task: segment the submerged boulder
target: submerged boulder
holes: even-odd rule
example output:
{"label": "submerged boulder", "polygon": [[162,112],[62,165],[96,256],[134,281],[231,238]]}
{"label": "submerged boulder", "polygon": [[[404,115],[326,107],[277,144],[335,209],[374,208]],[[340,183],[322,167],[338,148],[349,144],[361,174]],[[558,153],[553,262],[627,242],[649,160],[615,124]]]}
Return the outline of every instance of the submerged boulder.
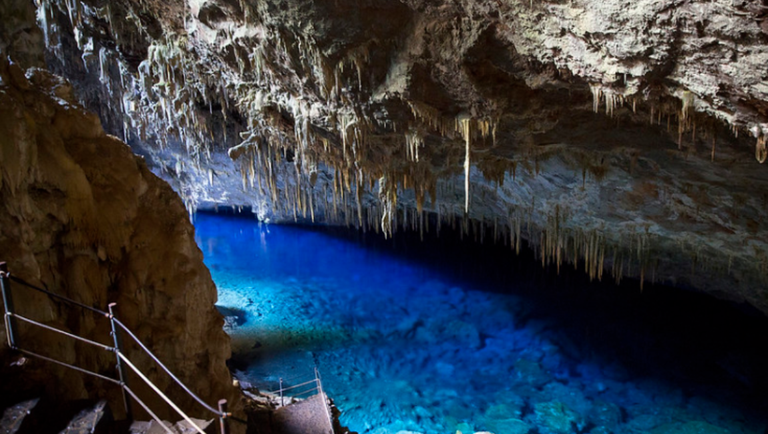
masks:
{"label": "submerged boulder", "polygon": [[534,406],[534,419],[541,434],[566,434],[579,431],[584,428],[584,422],[580,415],[569,408],[561,402],[556,401],[539,403]]}

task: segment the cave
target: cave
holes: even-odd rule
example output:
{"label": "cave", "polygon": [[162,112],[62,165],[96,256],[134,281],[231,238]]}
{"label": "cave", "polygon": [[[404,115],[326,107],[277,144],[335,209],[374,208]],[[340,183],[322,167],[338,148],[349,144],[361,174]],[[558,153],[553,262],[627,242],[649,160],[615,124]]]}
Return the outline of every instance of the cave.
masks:
{"label": "cave", "polygon": [[[95,408],[111,433],[142,429],[169,432],[227,430],[233,432],[311,432],[289,420],[301,405],[320,400],[330,431],[367,433],[763,433],[768,432],[768,337],[768,175],[764,163],[768,157],[768,7],[763,1],[477,0],[5,0],[0,6],[0,255],[4,313],[0,351],[0,408],[58,416],[17,419],[23,432],[58,432],[84,407]],[[302,383],[318,386],[305,397],[292,387]]]}

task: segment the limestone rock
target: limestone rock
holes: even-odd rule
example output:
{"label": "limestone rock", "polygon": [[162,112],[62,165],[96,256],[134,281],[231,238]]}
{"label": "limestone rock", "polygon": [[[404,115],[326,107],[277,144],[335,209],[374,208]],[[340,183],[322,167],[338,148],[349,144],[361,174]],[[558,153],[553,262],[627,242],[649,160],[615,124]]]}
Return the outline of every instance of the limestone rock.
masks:
{"label": "limestone rock", "polygon": [[596,401],[588,415],[588,421],[594,425],[603,427],[609,431],[615,431],[616,428],[622,421],[621,409],[616,404],[602,401]]}
{"label": "limestone rock", "polygon": [[528,359],[518,359],[514,365],[514,373],[517,380],[524,384],[526,384],[536,388],[539,388],[552,381],[552,377],[544,369],[539,363]]}
{"label": "limestone rock", "polygon": [[[175,187],[189,208],[250,205],[259,218],[272,222],[301,221],[359,226],[388,233],[450,224],[480,239],[491,233],[519,248],[523,239],[536,249],[544,266],[575,263],[594,279],[632,277],[642,286],[649,280],[699,290],[768,311],[768,227],[763,219],[768,173],[756,160],[765,162],[768,131],[768,86],[763,75],[768,53],[764,7],[749,2],[650,0],[635,1],[421,0],[341,0],[328,3],[302,0],[171,2],[152,0],[118,2],[108,8],[92,7],[90,0],[40,2],[50,67],[74,80],[77,97],[99,115],[108,132],[126,138],[136,152],[146,156],[149,167]],[[33,46],[10,45],[14,52],[35,55]]]}
{"label": "limestone rock", "polygon": [[662,425],[652,430],[650,434],[725,434],[730,431],[724,429],[702,421],[690,421],[688,422],[681,422]]}
{"label": "limestone rock", "polygon": [[534,409],[535,421],[540,432],[544,434],[566,434],[579,431],[583,428],[584,422],[580,416],[561,402],[553,401],[551,402],[539,403],[535,405]]}
{"label": "limestone rock", "polygon": [[512,418],[506,419],[497,419],[490,421],[486,421],[485,424],[491,432],[501,434],[526,434],[531,430],[531,426],[521,420]]}
{"label": "limestone rock", "polygon": [[[98,118],[66,98],[66,82],[40,69],[28,72],[30,79],[18,77],[18,70],[0,57],[0,188],[2,199],[0,206],[0,260],[6,261],[13,276],[103,311],[109,302],[117,302],[116,315],[183,381],[210,404],[224,397],[236,408],[239,400],[225,363],[230,356],[229,340],[222,329],[222,316],[215,311],[216,290],[193,238],[194,231],[183,204],[170,187],[148,170],[142,158],[134,156],[128,146],[102,130]],[[26,387],[40,386],[60,399],[107,398],[117,418],[123,413],[119,389],[56,365],[30,358],[16,374]],[[11,283],[17,313],[106,344],[111,344],[109,321]],[[106,375],[114,375],[114,355],[33,327],[18,327],[18,338],[23,348]],[[151,364],[149,358],[126,336],[124,340],[128,357],[179,404],[196,416],[211,418],[170,383],[170,379]],[[163,417],[171,414],[134,376],[128,384]],[[0,345],[0,356],[8,356],[5,338]]]}

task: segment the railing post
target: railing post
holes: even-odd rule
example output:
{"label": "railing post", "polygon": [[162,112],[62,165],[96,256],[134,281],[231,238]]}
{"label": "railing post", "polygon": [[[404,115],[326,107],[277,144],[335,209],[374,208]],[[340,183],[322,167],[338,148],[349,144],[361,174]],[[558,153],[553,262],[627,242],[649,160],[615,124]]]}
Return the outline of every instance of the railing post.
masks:
{"label": "railing post", "polygon": [[284,406],[283,391],[283,380],[281,377],[279,380],[279,387],[281,403],[281,407]]}
{"label": "railing post", "polygon": [[322,399],[325,410],[329,423],[330,429],[329,433],[333,433],[333,419],[331,413],[330,406],[330,402],[322,387],[322,383],[319,371],[315,365],[314,370],[316,382],[320,397]]}
{"label": "railing post", "polygon": [[109,316],[111,327],[111,332],[114,342],[114,346],[116,353],[116,367],[121,385],[121,389],[123,397],[126,414],[127,419],[132,420],[132,413],[131,404],[125,389],[126,379],[125,371],[120,358],[119,354],[122,353],[122,342],[115,323],[114,316],[114,308],[117,303],[110,303],[108,306],[109,312]]}
{"label": "railing post", "polygon": [[18,341],[15,335],[15,319],[10,316],[14,311],[12,296],[10,289],[10,282],[8,276],[7,262],[0,262],[0,288],[2,295],[5,310],[4,314],[6,329],[7,339],[9,347],[16,350]]}
{"label": "railing post", "polygon": [[218,401],[218,408],[221,415],[219,418],[220,422],[220,434],[228,434],[229,430],[228,431],[227,416],[227,407],[228,407],[226,399],[222,399]]}

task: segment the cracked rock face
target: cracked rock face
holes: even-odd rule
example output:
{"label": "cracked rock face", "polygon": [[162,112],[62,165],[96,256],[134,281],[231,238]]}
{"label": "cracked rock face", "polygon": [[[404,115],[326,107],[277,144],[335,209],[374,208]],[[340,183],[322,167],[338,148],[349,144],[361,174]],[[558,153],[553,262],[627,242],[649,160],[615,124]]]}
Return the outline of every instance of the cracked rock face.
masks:
{"label": "cracked rock face", "polygon": [[[19,66],[0,58],[0,228],[0,259],[7,262],[12,275],[83,304],[105,311],[109,303],[117,303],[115,314],[192,390],[212,404],[223,397],[236,404],[238,395],[225,364],[230,355],[229,339],[222,330],[222,317],[214,308],[217,292],[194,239],[194,232],[182,203],[169,186],[150,172],[145,163],[118,139],[105,133],[97,116],[86,112],[75,100],[72,86],[65,80],[37,67],[24,72]],[[38,397],[45,393],[59,403],[81,399],[108,399],[114,403],[122,402],[119,388],[69,369],[31,357],[0,384],[6,398],[16,399],[33,389]],[[110,322],[105,318],[77,308],[10,282],[16,314],[106,345],[112,344]],[[18,321],[15,333],[21,348],[116,379],[115,354]],[[182,408],[208,418],[191,398],[178,389],[171,381],[128,336],[124,336],[124,353]],[[127,378],[128,385],[163,418],[179,417],[132,373]],[[0,360],[18,356],[7,349],[5,322],[1,324]],[[113,405],[116,418],[124,417],[122,406]],[[3,374],[7,373],[9,363],[3,363]],[[138,407],[135,414],[148,418]]]}
{"label": "cracked rock face", "polygon": [[[402,1],[214,0],[117,2],[45,0],[37,10],[50,67],[72,79],[83,102],[98,113],[109,131],[125,138],[157,174],[172,183],[190,208],[250,204],[261,218],[276,222],[297,220],[351,225],[392,234],[405,228],[436,230],[447,223],[519,247],[521,238],[540,253],[544,265],[576,262],[595,278],[653,280],[701,290],[768,311],[768,232],[762,217],[768,207],[765,136],[768,132],[768,42],[765,4],[757,1],[581,0],[533,2],[525,0]],[[10,54],[32,55],[8,43]]]}

